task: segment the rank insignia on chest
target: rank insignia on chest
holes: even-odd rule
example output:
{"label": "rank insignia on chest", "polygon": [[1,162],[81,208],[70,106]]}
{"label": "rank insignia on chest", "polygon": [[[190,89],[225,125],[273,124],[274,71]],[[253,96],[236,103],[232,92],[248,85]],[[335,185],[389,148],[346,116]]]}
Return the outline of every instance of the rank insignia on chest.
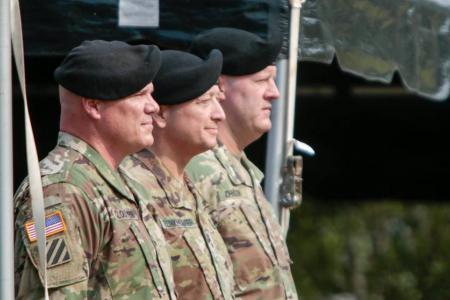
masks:
{"label": "rank insignia on chest", "polygon": [[[62,214],[59,210],[45,216],[45,234],[47,238],[58,233],[66,231],[66,225]],[[37,241],[37,235],[35,223],[33,220],[30,220],[25,223],[25,229],[28,239],[30,243]]]}
{"label": "rank insignia on chest", "polygon": [[189,228],[196,227],[196,222],[191,218],[163,218],[162,220],[161,218],[161,223],[162,227],[166,229],[175,228]]}

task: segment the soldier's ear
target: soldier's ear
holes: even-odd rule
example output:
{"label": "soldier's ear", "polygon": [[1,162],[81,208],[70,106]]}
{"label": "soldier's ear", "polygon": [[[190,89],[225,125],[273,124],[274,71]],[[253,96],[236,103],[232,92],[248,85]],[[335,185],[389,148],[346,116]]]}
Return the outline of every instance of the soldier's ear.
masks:
{"label": "soldier's ear", "polygon": [[160,108],[158,112],[153,114],[154,120],[159,128],[165,128],[167,124],[167,111],[168,109],[166,105],[160,105]]}
{"label": "soldier's ear", "polygon": [[224,75],[220,75],[218,79],[218,82],[217,83],[220,91],[223,93],[225,92],[225,80],[223,76]]}
{"label": "soldier's ear", "polygon": [[101,119],[100,109],[101,103],[102,105],[101,101],[82,97],[81,100],[82,106],[84,110],[89,117],[94,119],[97,120]]}

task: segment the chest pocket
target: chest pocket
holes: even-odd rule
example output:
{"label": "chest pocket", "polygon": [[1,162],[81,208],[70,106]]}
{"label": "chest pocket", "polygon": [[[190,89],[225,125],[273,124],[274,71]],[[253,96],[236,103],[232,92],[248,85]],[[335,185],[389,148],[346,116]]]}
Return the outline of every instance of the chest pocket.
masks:
{"label": "chest pocket", "polygon": [[[182,293],[188,297],[196,295],[203,297],[212,293],[215,299],[221,299],[220,289],[216,277],[216,273],[207,244],[197,221],[193,218],[191,212],[183,216],[179,216],[172,214],[160,217],[159,220],[169,247],[169,251],[172,258],[172,262],[174,271],[174,276],[177,287],[177,293]],[[185,293],[191,293],[189,296]]]}
{"label": "chest pocket", "polygon": [[162,262],[152,237],[145,232],[145,229],[137,225],[135,221],[117,221],[111,243],[109,257],[105,257],[102,264],[104,268],[109,286],[112,292],[113,298],[120,297],[127,297],[134,294],[138,295],[142,298],[170,299],[165,284],[166,275],[162,266]]}
{"label": "chest pocket", "polygon": [[[255,202],[251,202],[254,198],[229,198],[220,203],[219,209],[220,213],[218,228],[226,244],[233,262],[236,283],[239,289],[243,290],[259,281],[264,281],[267,276],[278,276],[274,274],[274,266],[278,265],[282,266],[289,265],[289,260],[284,242],[281,237],[281,233],[277,230],[276,226],[271,226],[273,220],[266,220],[273,217],[274,216],[264,214],[262,218],[259,209]],[[269,231],[273,227],[272,240],[269,236],[264,222],[268,223]]]}
{"label": "chest pocket", "polygon": [[225,299],[233,299],[234,277],[232,267],[232,263],[225,244],[220,234],[214,224],[208,213],[204,211],[199,214],[199,221],[202,225],[203,230],[212,259],[220,286]]}
{"label": "chest pocket", "polygon": [[272,246],[266,231],[265,226],[261,217],[258,206],[253,201],[253,196],[250,189],[247,191],[242,189],[240,193],[241,197],[231,197],[224,200],[220,201],[218,210],[219,218],[218,227],[220,232],[226,243],[230,253],[239,252],[246,252],[254,251],[253,255],[260,256],[266,256],[266,260],[269,259],[272,265],[276,264],[276,260],[273,254]]}
{"label": "chest pocket", "polygon": [[283,267],[289,266],[292,262],[290,259],[287,247],[282,234],[281,228],[270,209],[268,203],[263,203],[261,208],[262,214],[262,218],[260,217],[259,208],[256,206],[244,204],[240,207],[247,221],[264,250],[271,260],[274,265],[277,264]]}
{"label": "chest pocket", "polygon": [[148,245],[140,236],[142,235],[138,227],[134,224],[132,224],[131,229],[136,238],[143,253],[144,254],[147,265],[149,268],[152,276],[153,282],[161,297],[163,296],[165,291],[165,281],[170,283],[169,275],[164,268],[164,264],[170,262],[163,262],[157,250],[158,247],[163,247],[163,245],[159,245],[155,240],[151,240],[153,247],[148,247]]}
{"label": "chest pocket", "polygon": [[215,299],[219,299],[222,298],[222,294],[220,284],[219,272],[222,270],[217,270],[215,265],[216,263],[211,255],[216,255],[211,251],[215,247],[212,245],[207,246],[206,242],[213,244],[210,234],[208,232],[202,237],[198,235],[202,235],[199,229],[195,230],[185,230],[183,234],[183,238],[197,261],[203,273],[206,282]]}
{"label": "chest pocket", "polygon": [[268,203],[266,199],[260,186],[257,190],[257,195],[260,199],[260,206],[263,213],[266,224],[269,232],[270,232],[272,241],[275,249],[279,264],[283,267],[287,267],[292,264],[286,242],[283,235],[281,227],[278,222],[269,203]]}

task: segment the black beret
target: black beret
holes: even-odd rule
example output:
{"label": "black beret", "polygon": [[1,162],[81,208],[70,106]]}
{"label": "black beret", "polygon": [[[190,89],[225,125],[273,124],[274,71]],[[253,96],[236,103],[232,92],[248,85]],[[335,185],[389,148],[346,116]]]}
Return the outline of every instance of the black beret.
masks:
{"label": "black beret", "polygon": [[157,46],[150,45],[140,45],[132,46],[126,43],[119,41],[110,41],[95,40],[91,41],[85,41],[79,46],[72,49],[54,73],[54,78],[59,84],[68,90],[78,95],[88,98],[103,100],[114,100],[123,98],[138,92],[153,80],[161,64],[160,52]]}
{"label": "black beret", "polygon": [[281,49],[281,37],[278,33],[274,33],[267,42],[258,36],[250,32],[234,28],[219,27],[211,29],[197,35],[191,43],[190,52],[204,58],[210,50],[215,48],[220,50],[223,54],[223,63],[222,74],[235,76],[244,75],[255,73],[274,63]]}
{"label": "black beret", "polygon": [[200,96],[210,89],[217,81],[221,73],[222,61],[222,53],[218,50],[214,48],[204,60],[190,53],[176,50],[167,50],[161,51],[162,64],[160,69],[153,82],[155,87],[153,95],[155,99],[159,104],[168,105],[176,104],[188,101],[196,98]]}

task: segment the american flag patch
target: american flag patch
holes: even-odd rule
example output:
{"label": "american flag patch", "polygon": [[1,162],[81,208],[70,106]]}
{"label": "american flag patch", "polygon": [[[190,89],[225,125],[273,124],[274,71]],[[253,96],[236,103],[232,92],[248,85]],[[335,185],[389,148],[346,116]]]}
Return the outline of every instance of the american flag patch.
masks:
{"label": "american flag patch", "polygon": [[[48,237],[58,233],[66,231],[66,225],[61,211],[55,211],[45,217],[45,233],[46,237]],[[30,220],[25,223],[25,229],[28,238],[31,243],[37,241],[37,235],[34,221]]]}

